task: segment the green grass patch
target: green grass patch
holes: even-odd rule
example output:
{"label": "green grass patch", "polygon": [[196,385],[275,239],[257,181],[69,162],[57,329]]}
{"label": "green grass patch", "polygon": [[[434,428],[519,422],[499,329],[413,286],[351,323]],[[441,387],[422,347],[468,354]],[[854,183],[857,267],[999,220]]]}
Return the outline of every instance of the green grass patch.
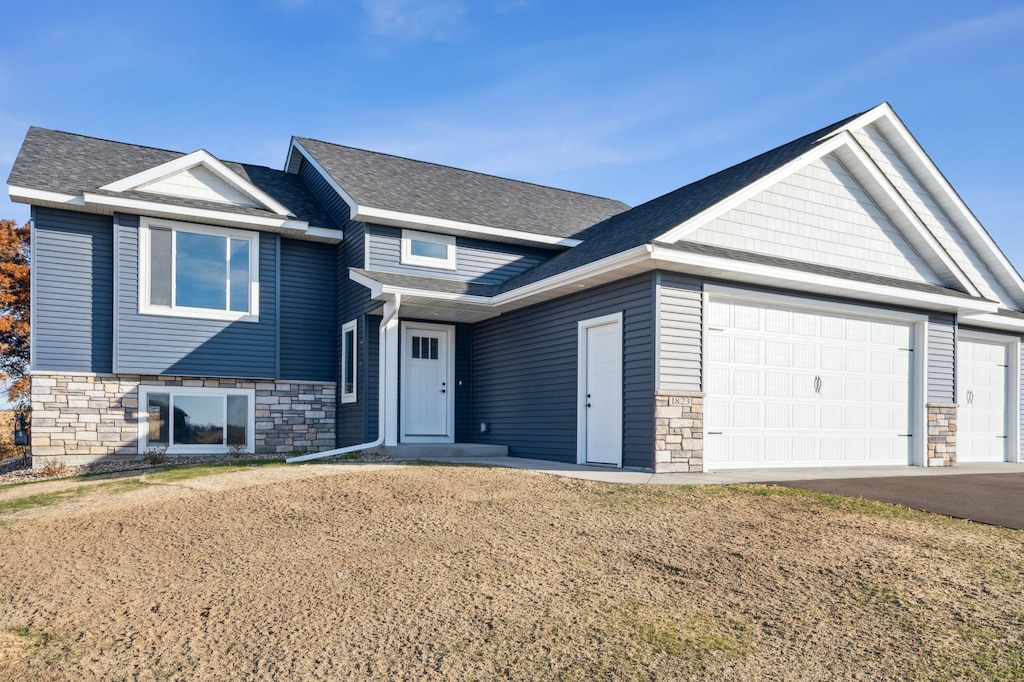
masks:
{"label": "green grass patch", "polygon": [[19,637],[26,642],[29,656],[43,666],[73,663],[81,656],[76,647],[68,635],[37,630],[24,626],[19,626],[8,629],[11,633]]}
{"label": "green grass patch", "polygon": [[251,468],[274,467],[285,465],[284,459],[260,459],[258,460],[243,460],[221,461],[203,464],[162,466],[155,470],[140,472],[146,482],[161,483],[177,482],[217,474],[246,470]]}
{"label": "green grass patch", "polygon": [[124,492],[144,487],[148,484],[138,479],[129,479],[125,480],[117,480],[95,485],[83,485],[63,490],[37,494],[13,499],[0,501],[0,516],[5,516],[29,509],[48,506],[75,499],[94,492],[106,492],[111,493]]}

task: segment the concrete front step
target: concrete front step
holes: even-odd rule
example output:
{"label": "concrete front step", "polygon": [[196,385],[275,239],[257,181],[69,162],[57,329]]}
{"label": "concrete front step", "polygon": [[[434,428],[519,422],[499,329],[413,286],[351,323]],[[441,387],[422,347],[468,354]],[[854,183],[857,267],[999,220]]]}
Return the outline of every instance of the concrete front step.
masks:
{"label": "concrete front step", "polygon": [[405,443],[392,446],[379,446],[370,450],[372,453],[385,455],[396,460],[440,457],[465,458],[490,457],[508,457],[508,446],[469,443],[439,444],[415,444]]}

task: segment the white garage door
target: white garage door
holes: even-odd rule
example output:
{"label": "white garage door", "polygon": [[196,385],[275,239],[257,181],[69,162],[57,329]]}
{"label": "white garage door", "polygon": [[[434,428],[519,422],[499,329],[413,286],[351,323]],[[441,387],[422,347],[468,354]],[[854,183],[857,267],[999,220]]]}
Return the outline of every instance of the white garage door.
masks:
{"label": "white garage door", "polygon": [[958,380],[958,405],[957,460],[962,462],[1005,461],[1008,433],[1007,398],[1009,382],[1008,344],[969,339],[959,339],[957,346]]}
{"label": "white garage door", "polygon": [[909,465],[913,449],[911,395],[913,365],[914,329],[910,323],[817,312],[752,302],[712,298],[708,306],[708,332],[705,341],[705,469],[882,465]]}

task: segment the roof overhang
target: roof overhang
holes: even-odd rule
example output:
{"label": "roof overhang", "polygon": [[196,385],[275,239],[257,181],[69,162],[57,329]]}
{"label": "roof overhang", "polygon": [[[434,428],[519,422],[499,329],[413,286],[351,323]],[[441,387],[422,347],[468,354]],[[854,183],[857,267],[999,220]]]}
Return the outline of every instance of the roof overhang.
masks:
{"label": "roof overhang", "polygon": [[231,170],[221,161],[205,150],[200,149],[194,152],[108,184],[99,189],[114,192],[130,191],[197,167],[203,167],[227,184],[272,212],[282,216],[293,217],[295,215],[274,198]]}
{"label": "roof overhang", "polygon": [[502,242],[529,245],[545,248],[567,248],[579,245],[582,240],[533,233],[522,231],[377,208],[361,204],[352,197],[297,139],[292,138],[285,166],[286,170],[293,173],[298,172],[301,158],[312,165],[348,206],[351,219],[357,221],[405,228],[420,229],[459,236],[476,237]]}
{"label": "roof overhang", "polygon": [[528,285],[492,296],[472,295],[393,285],[373,279],[372,274],[350,273],[350,277],[370,290],[371,297],[377,299],[396,294],[401,295],[406,316],[410,315],[409,306],[431,318],[448,320],[453,311],[472,313],[457,321],[477,321],[513,310],[654,270],[666,270],[726,281],[748,283],[821,296],[838,297],[854,301],[962,314],[994,314],[1000,308],[998,303],[974,297],[904,288],[896,285],[850,280],[835,276],[800,271],[780,266],[745,262],[720,256],[686,252],[656,245],[644,245]]}
{"label": "roof overhang", "polygon": [[239,228],[278,233],[288,237],[322,242],[337,243],[343,240],[343,232],[339,229],[311,226],[308,222],[285,216],[258,216],[229,211],[184,206],[155,201],[88,192],[77,195],[46,191],[9,185],[9,195],[12,201],[40,206],[106,215],[124,213]]}
{"label": "roof overhang", "polygon": [[987,313],[985,314],[968,314],[960,316],[960,324],[994,330],[1012,332],[1017,334],[1024,335],[1024,318],[1013,317]]}

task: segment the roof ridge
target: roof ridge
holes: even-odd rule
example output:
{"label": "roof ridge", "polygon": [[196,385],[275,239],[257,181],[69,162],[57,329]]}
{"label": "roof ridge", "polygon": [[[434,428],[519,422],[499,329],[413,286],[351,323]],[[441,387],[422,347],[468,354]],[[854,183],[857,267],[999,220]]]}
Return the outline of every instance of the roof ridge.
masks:
{"label": "roof ridge", "polygon": [[365,149],[314,138],[295,136],[295,139],[300,141],[305,140],[379,156],[383,156],[424,165],[464,172],[504,181],[517,183],[564,193],[593,198],[620,204],[628,208],[630,206],[620,200],[609,197],[551,186],[525,180],[521,180],[475,170],[463,168],[447,164],[442,164],[388,153]]}

